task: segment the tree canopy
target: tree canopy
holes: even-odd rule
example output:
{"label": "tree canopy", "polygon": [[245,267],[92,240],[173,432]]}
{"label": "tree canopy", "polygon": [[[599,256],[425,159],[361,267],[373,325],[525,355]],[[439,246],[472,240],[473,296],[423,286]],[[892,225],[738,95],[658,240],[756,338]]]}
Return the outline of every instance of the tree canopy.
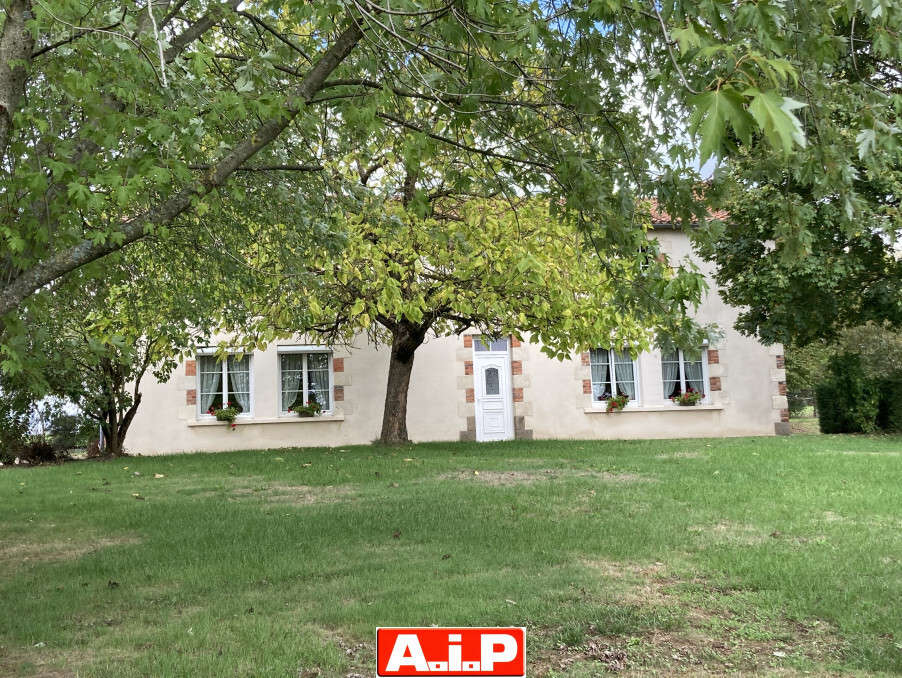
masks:
{"label": "tree canopy", "polygon": [[337,251],[311,240],[293,255],[294,269],[313,278],[302,287],[289,280],[270,309],[273,332],[315,335],[327,343],[350,342],[360,334],[391,347],[382,439],[386,444],[406,441],[407,391],[416,351],[429,336],[451,335],[475,327],[491,337],[529,332],[550,356],[567,357],[574,348],[598,345],[628,346],[637,352],[650,346],[665,333],[698,331],[687,313],[700,300],[704,287],[701,278],[674,261],[675,271],[656,257],[655,246],[638,229],[637,240],[619,252],[610,250],[603,255],[587,248],[574,220],[553,216],[547,202],[532,198],[513,205],[502,199],[479,199],[445,196],[428,203],[428,214],[419,217],[416,206],[398,199],[365,206],[360,214],[350,215],[341,227],[346,239]]}
{"label": "tree canopy", "polygon": [[467,0],[400,0],[386,6],[372,0],[334,0],[330,2],[167,0],[145,4],[56,0],[6,0],[0,43],[0,183],[4,197],[0,236],[0,316],[5,317],[6,337],[27,300],[73,271],[144,237],[166,238],[172,229],[197,230],[210,213],[271,189],[266,215],[275,224],[286,209],[303,210],[309,232],[316,236],[356,190],[347,169],[381,135],[411,133],[402,152],[409,163],[452,150],[456,155],[455,191],[467,189],[469,166],[482,165],[503,193],[542,193],[560,209],[581,214],[601,249],[626,241],[637,227],[635,199],[655,194],[674,216],[705,219],[695,168],[698,157],[727,156],[744,147],[771,149],[774,162],[790,162],[839,186],[854,210],[858,203],[845,167],[862,146],[872,155],[894,143],[895,132],[885,112],[898,104],[898,95],[858,88],[854,108],[864,110],[852,144],[829,146],[810,134],[800,115],[823,119],[822,102],[834,93],[834,75],[849,62],[849,44],[861,68],[865,50],[874,61],[898,59],[899,7],[883,0],[646,2],[627,0],[583,3]]}
{"label": "tree canopy", "polygon": [[208,296],[221,290],[216,280],[202,280],[199,276],[173,271],[168,262],[150,256],[147,242],[106,258],[102,276],[90,266],[73,273],[65,281],[31,301],[17,337],[16,354],[22,365],[3,383],[12,396],[17,393],[26,396],[10,402],[36,401],[49,395],[74,405],[103,431],[106,454],[121,455],[128,430],[142,400],[142,381],[149,372],[162,381],[167,380],[182,354],[189,352],[223,324],[223,315],[215,310],[226,298]]}
{"label": "tree canopy", "polygon": [[[718,265],[717,279],[727,301],[741,309],[737,329],[770,342],[801,345],[837,337],[844,328],[872,323],[902,327],[902,214],[902,147],[899,143],[899,112],[902,108],[902,40],[887,19],[898,20],[898,4],[860,2],[838,9],[833,18],[833,35],[830,40],[814,32],[799,39],[816,50],[797,56],[790,94],[807,105],[798,114],[807,149],[782,158],[748,146],[730,158],[720,180],[730,215],[725,229],[708,233],[708,256]],[[830,57],[825,64],[818,56],[824,51]]]}

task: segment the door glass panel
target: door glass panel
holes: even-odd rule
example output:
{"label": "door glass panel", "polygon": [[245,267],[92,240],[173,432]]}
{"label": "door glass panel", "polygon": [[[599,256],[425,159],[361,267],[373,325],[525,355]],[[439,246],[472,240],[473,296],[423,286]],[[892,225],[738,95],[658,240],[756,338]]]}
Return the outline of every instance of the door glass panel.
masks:
{"label": "door glass panel", "polygon": [[508,338],[500,338],[494,339],[491,337],[484,335],[476,336],[476,340],[474,344],[475,351],[479,352],[486,351],[508,351]]}
{"label": "door glass panel", "polygon": [[499,373],[498,369],[494,367],[491,367],[486,369],[484,373],[485,377],[485,395],[500,395]]}

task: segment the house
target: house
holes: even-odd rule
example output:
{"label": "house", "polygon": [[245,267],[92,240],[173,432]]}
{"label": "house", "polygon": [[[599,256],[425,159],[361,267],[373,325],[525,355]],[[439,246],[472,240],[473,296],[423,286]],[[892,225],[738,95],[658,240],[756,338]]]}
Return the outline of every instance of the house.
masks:
{"label": "house", "polygon": [[[723,303],[713,287],[695,315],[701,323],[717,323],[724,333],[715,345],[693,346],[669,353],[643,352],[637,360],[603,345],[562,362],[543,355],[539,346],[511,337],[483,341],[477,334],[431,338],[417,351],[409,390],[408,431],[412,441],[501,440],[519,438],[599,439],[696,437],[787,434],[789,430],[782,346],[766,346],[731,329],[737,312]],[[167,382],[142,383],[143,402],[128,432],[128,451],[143,454],[304,446],[332,446],[370,443],[380,435],[388,368],[389,348],[369,346],[363,338],[354,347],[313,346],[300,337],[272,344],[265,350],[219,362],[207,351],[181,364]],[[664,254],[674,261],[693,254],[687,234],[658,223],[655,232]],[[233,428],[206,413],[224,402],[236,403],[242,410]],[[304,419],[291,410],[307,401],[311,393],[323,407],[321,415]],[[690,389],[705,394],[696,406],[678,406],[670,398]],[[624,394],[630,399],[623,411],[608,413],[605,406],[611,393]],[[696,259],[701,270],[710,272],[710,265]]]}

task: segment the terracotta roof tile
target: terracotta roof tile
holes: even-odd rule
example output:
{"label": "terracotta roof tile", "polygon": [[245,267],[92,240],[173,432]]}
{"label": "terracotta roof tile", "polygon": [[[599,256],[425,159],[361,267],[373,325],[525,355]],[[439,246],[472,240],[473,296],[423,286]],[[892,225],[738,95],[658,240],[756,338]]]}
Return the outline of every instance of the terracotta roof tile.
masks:
{"label": "terracotta roof tile", "polygon": [[[653,200],[651,208],[651,217],[653,225],[666,225],[673,224],[674,220],[672,216],[658,206],[658,202]],[[722,220],[727,218],[730,214],[725,210],[709,210],[708,215],[708,219],[717,219]]]}

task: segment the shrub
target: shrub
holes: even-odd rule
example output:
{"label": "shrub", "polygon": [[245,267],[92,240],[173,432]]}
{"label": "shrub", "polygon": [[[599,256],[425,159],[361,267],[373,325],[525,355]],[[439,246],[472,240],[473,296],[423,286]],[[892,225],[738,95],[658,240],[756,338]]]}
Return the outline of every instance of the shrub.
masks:
{"label": "shrub", "polygon": [[832,358],[828,367],[829,378],[816,387],[816,399],[822,433],[865,433],[874,431],[877,427],[879,404],[878,389],[873,380],[867,377],[857,354],[845,353]]}
{"label": "shrub", "polygon": [[25,461],[31,464],[51,463],[59,461],[67,457],[65,451],[61,451],[52,444],[41,438],[37,438],[26,445],[21,452],[20,458]]}
{"label": "shrub", "polygon": [[86,448],[92,439],[96,437],[95,424],[89,419],[79,414],[72,414],[64,412],[58,412],[53,415],[49,423],[49,435],[54,447],[63,451],[75,448]]}
{"label": "shrub", "polygon": [[877,426],[882,430],[896,432],[902,432],[902,369],[878,381],[879,401],[877,420]]}
{"label": "shrub", "polygon": [[35,402],[28,394],[9,388],[7,384],[0,383],[0,463],[12,463],[16,457],[21,457],[29,442],[29,436],[32,416],[35,409]]}

